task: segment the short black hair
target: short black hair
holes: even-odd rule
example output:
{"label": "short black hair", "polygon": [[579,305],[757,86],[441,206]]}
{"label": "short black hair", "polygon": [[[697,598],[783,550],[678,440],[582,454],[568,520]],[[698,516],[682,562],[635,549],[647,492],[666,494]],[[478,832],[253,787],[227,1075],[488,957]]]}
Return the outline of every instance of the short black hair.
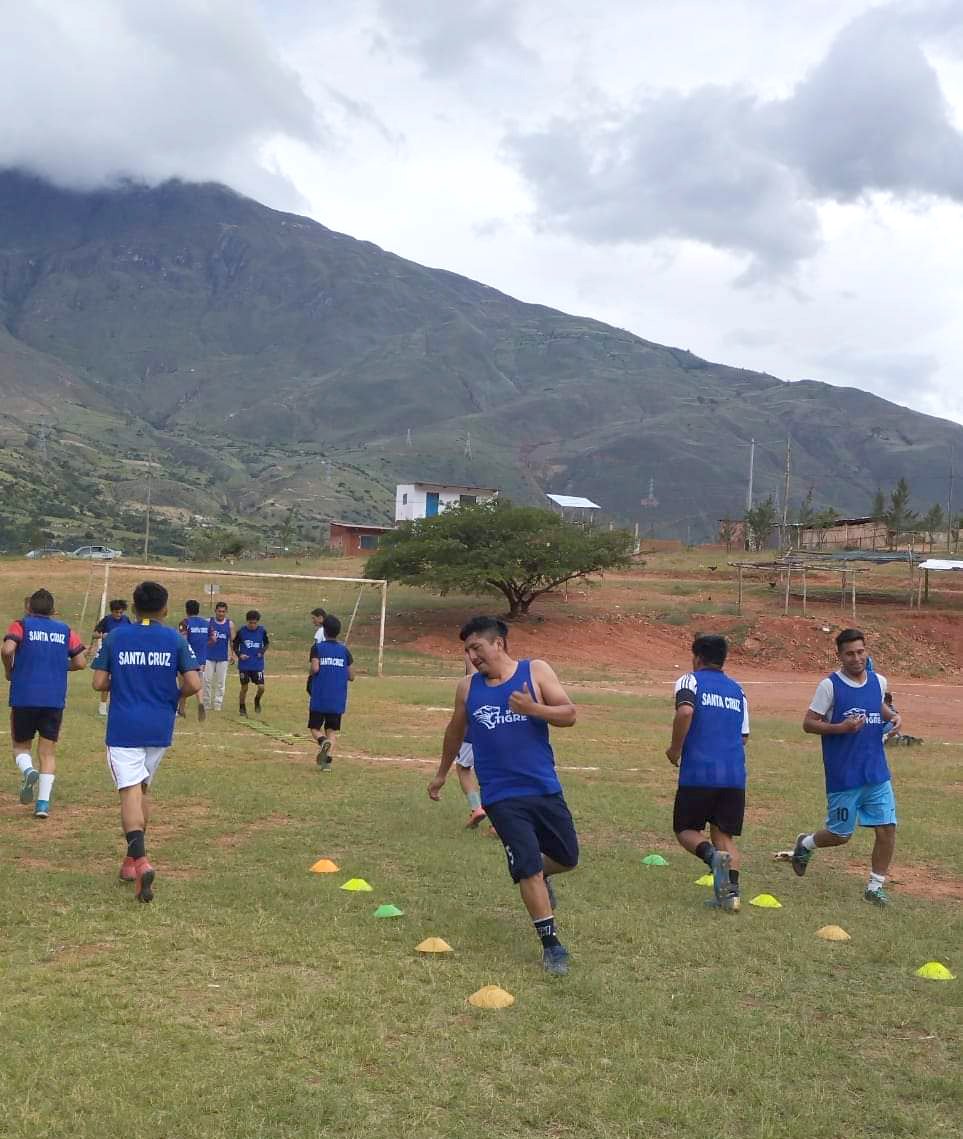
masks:
{"label": "short black hair", "polygon": [[721,668],[724,666],[728,652],[728,642],[724,636],[716,634],[698,634],[693,641],[691,648],[692,654],[709,665]]}
{"label": "short black hair", "polygon": [[133,602],[136,612],[141,615],[148,616],[159,614],[167,605],[169,597],[167,589],[159,583],[154,581],[143,581],[133,590]]}
{"label": "short black hair", "polygon": [[843,645],[860,640],[865,643],[866,639],[864,633],[860,629],[854,628],[845,628],[836,636],[835,641],[838,651],[842,650]]}
{"label": "short black hair", "polygon": [[339,618],[334,615],[326,615],[323,622],[322,627],[326,639],[336,640],[341,632],[342,624]]}
{"label": "short black hair", "polygon": [[229,608],[227,602],[223,601],[218,601],[215,605],[215,610],[222,608],[226,610]]}
{"label": "short black hair", "polygon": [[190,616],[200,614],[200,603],[194,599],[185,601],[185,613]]}
{"label": "short black hair", "polygon": [[473,635],[483,635],[489,640],[493,640],[497,636],[501,637],[507,646],[508,628],[505,622],[498,618],[485,615],[480,615],[473,618],[463,625],[459,633],[459,637],[463,642]]}
{"label": "short black hair", "polygon": [[311,616],[324,618],[328,615],[322,607],[317,607],[311,610]]}
{"label": "short black hair", "polygon": [[54,597],[46,588],[40,588],[28,597],[28,604],[29,612],[36,615],[47,616],[51,615],[54,611]]}
{"label": "short black hair", "polygon": [[116,600],[111,600],[108,607],[110,611],[119,610],[127,611],[128,605],[127,601],[123,599],[114,599]]}
{"label": "short black hair", "polygon": [[261,616],[260,612],[254,609],[250,609],[252,610],[247,611],[245,619],[247,621],[256,620],[260,620]]}

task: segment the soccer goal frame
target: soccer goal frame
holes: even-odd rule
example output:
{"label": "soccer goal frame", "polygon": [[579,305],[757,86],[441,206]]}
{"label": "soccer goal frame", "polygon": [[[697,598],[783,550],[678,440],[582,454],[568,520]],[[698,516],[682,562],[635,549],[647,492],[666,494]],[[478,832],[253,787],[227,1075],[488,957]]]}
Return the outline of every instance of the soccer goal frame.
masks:
{"label": "soccer goal frame", "polygon": [[[380,607],[377,664],[377,676],[384,677],[384,653],[388,581],[384,579],[374,579],[328,575],[315,575],[211,569],[203,567],[177,567],[162,565],[149,565],[105,560],[103,586],[99,616],[104,617],[107,612],[111,569],[147,571],[159,577],[168,574],[189,574],[199,576],[208,576],[320,582],[339,582],[378,587],[380,591]],[[361,591],[347,630],[349,634],[359,606]]]}

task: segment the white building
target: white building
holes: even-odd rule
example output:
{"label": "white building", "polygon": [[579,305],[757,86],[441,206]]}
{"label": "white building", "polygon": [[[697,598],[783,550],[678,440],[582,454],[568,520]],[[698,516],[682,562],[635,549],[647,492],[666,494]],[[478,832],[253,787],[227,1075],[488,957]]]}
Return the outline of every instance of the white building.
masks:
{"label": "white building", "polygon": [[472,504],[488,501],[497,496],[498,489],[469,486],[455,486],[433,483],[417,482],[410,484],[398,484],[396,488],[395,522],[412,520],[435,516],[450,506]]}

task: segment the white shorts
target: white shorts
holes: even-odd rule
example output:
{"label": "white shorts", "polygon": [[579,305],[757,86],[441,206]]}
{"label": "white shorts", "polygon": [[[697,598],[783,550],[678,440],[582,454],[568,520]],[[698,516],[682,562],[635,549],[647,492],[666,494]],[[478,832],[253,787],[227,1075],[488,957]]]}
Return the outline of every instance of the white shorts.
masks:
{"label": "white shorts", "polygon": [[107,763],[115,786],[118,790],[144,783],[150,784],[162,759],[166,752],[167,747],[149,747],[145,748],[108,746],[107,751]]}
{"label": "white shorts", "polygon": [[460,747],[455,760],[456,764],[461,767],[471,769],[474,765],[474,758],[472,745],[466,741]]}

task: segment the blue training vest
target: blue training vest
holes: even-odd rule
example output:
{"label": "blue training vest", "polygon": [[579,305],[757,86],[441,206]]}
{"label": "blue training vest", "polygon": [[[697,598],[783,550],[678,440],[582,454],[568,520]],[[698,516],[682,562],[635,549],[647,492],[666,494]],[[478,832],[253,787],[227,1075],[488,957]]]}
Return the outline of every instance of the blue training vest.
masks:
{"label": "blue training vest", "polygon": [[192,615],[185,618],[185,626],[187,630],[187,640],[193,651],[199,666],[204,666],[208,656],[210,620],[199,615]]}
{"label": "blue training vest", "polygon": [[229,660],[230,621],[227,617],[224,621],[219,622],[212,617],[209,622],[209,630],[213,630],[215,635],[215,642],[208,646],[207,659],[213,662],[220,662]]}
{"label": "blue training vest", "polygon": [[888,781],[890,776],[883,740],[885,724],[882,718],[883,692],[875,672],[866,672],[866,683],[858,688],[848,684],[835,673],[830,676],[834,691],[834,702],[830,722],[839,723],[853,714],[865,714],[867,722],[858,733],[822,736],[821,740],[827,792],[847,790]]}
{"label": "blue training vest", "polygon": [[545,721],[516,714],[508,708],[509,697],[527,683],[529,692],[535,696],[529,660],[519,660],[513,677],[498,685],[489,685],[480,672],[472,676],[466,700],[466,711],[469,725],[468,738],[473,747],[476,775],[480,784],[483,806],[507,798],[556,794],[563,791],[555,770],[555,757],[549,741],[549,726]]}
{"label": "blue training vest", "polygon": [[310,703],[309,707],[312,711],[342,714],[346,708],[349,679],[348,672],[348,651],[342,643],[330,640],[314,644],[311,657],[319,662],[319,671],[312,675]]}
{"label": "blue training vest", "polygon": [[746,788],[745,748],[742,737],[745,697],[741,686],[719,669],[700,669],[694,673],[696,680],[696,703],[690,728],[683,745],[678,786]]}
{"label": "blue training vest", "polygon": [[53,618],[30,615],[22,618],[23,639],[17,647],[9,696],[9,706],[16,708],[64,708],[66,704],[70,630],[66,624]]}
{"label": "blue training vest", "polygon": [[[237,633],[238,668],[240,672],[263,672],[266,631],[263,626],[259,625],[253,631],[245,625]],[[247,659],[239,659],[242,653]]]}

